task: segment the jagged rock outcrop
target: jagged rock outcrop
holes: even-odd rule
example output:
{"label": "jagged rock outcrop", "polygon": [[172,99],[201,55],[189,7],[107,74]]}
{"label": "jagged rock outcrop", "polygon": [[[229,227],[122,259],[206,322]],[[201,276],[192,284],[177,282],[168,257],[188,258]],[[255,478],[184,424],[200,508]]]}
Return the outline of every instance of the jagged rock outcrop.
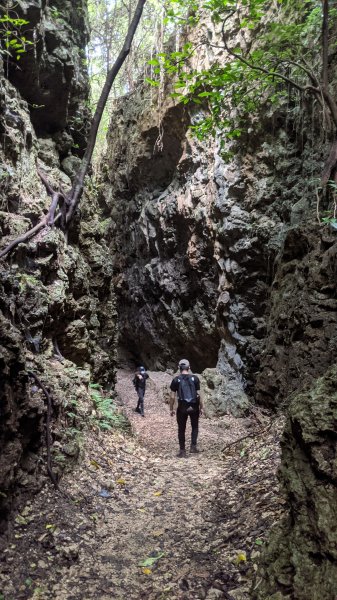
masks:
{"label": "jagged rock outcrop", "polygon": [[292,225],[287,232],[282,247],[282,251],[276,259],[275,267],[275,276],[272,284],[270,309],[260,371],[257,377],[256,388],[256,399],[271,406],[275,406],[275,396],[281,400],[302,387],[303,383],[309,384],[325,371],[327,366],[334,363],[337,355],[337,314],[335,301],[337,286],[337,243],[336,234],[333,229],[318,227],[314,222]]}
{"label": "jagged rock outcrop", "polygon": [[[78,431],[92,410],[88,387],[89,381],[113,383],[116,327],[114,299],[111,289],[111,267],[106,245],[103,240],[106,224],[101,218],[95,192],[92,188],[91,198],[83,198],[81,225],[77,220],[69,233],[68,244],[61,229],[46,227],[26,244],[22,244],[0,262],[0,492],[0,528],[5,527],[7,513],[20,494],[35,490],[41,485],[46,469],[45,437],[46,399],[34,380],[28,377],[29,370],[37,374],[49,390],[53,400],[52,435],[54,442],[53,467],[56,474],[61,471],[72,446],[74,455]],[[49,208],[51,201],[37,173],[37,167],[43,171],[55,189],[70,189],[72,175],[84,147],[87,115],[83,108],[88,90],[83,54],[86,40],[86,3],[81,1],[71,2],[63,1],[50,4],[42,2],[18,2],[14,13],[28,20],[36,43],[21,57],[19,70],[11,60],[6,66],[1,63],[0,114],[0,216],[1,250],[17,236],[31,228]],[[81,127],[76,127],[76,114],[81,114]]]}
{"label": "jagged rock outcrop", "polygon": [[335,600],[337,585],[337,465],[336,461],[337,423],[337,369],[334,365],[322,378],[317,380],[309,391],[298,395],[291,404],[282,443],[282,465],[280,471],[280,477],[289,507],[289,514],[272,533],[262,557],[262,567],[259,573],[255,591],[252,597],[261,600]]}
{"label": "jagged rock outcrop", "polygon": [[217,369],[212,369],[208,368],[203,371],[201,378],[201,385],[203,400],[204,413],[206,417],[212,417],[230,414],[239,417],[249,413],[250,405],[249,399],[237,382],[228,378],[220,373]]}
{"label": "jagged rock outcrop", "polygon": [[[88,110],[86,106],[88,95],[88,85],[85,48],[88,38],[87,6],[85,0],[54,0],[51,6],[46,0],[17,0],[11,14],[15,19],[17,16],[29,22],[20,28],[20,37],[24,36],[34,44],[26,47],[27,51],[20,56],[20,61],[12,60],[6,61],[6,75],[20,95],[28,103],[32,124],[37,135],[41,138],[54,135],[57,141],[58,149],[61,159],[67,156],[70,149],[74,155],[82,152],[86,144]],[[71,135],[70,138],[64,135],[66,128]]]}
{"label": "jagged rock outcrop", "polygon": [[[313,173],[320,175],[328,147],[325,139],[319,140],[319,126],[308,102],[299,107],[297,95],[292,95],[275,105],[261,99],[260,113],[246,115],[242,138],[227,145],[232,156],[223,157],[217,140],[197,141],[188,128],[202,115],[206,108],[191,104],[180,106],[170,96],[170,87],[167,82],[157,98],[145,85],[118,103],[111,121],[106,161],[102,168],[101,197],[113,222],[110,242],[119,315],[121,354],[155,368],[175,368],[178,356],[188,356],[194,369],[199,372],[206,368],[214,368],[264,404],[275,406],[306,382],[322,374],[337,352],[334,328],[337,316],[334,299],[336,288],[334,269],[337,252],[335,232],[317,222]],[[224,60],[216,40],[219,33],[215,24],[205,22],[185,34],[188,40],[198,44],[197,62],[199,69]],[[248,32],[234,24],[231,42],[234,47],[251,44]],[[203,38],[212,39],[212,46],[200,44]]]}
{"label": "jagged rock outcrop", "polygon": [[[323,154],[313,156],[311,137],[306,144],[290,131],[280,128],[269,132],[266,120],[234,145],[235,158],[226,163],[220,156],[216,144],[202,144],[192,137],[187,128],[194,115],[194,110],[176,106],[168,99],[161,115],[149,102],[144,89],[125,99],[113,117],[109,139],[109,153],[104,168],[102,196],[113,221],[110,244],[114,265],[114,282],[118,299],[121,346],[139,360],[155,368],[174,367],[178,356],[188,356],[195,371],[217,366],[221,373],[255,394],[259,401],[273,406],[305,381],[322,374],[335,355],[334,324],[337,316],[334,298],[336,287],[334,268],[337,247],[334,232],[318,224],[305,182],[312,167],[319,171]],[[155,145],[162,127],[161,150]]]}

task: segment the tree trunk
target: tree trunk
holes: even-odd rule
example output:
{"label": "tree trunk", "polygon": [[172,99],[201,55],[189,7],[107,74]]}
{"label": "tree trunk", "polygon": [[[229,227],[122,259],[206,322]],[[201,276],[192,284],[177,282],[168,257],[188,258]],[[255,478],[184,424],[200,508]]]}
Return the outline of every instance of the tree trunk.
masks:
{"label": "tree trunk", "polygon": [[86,150],[80,167],[75,177],[70,195],[70,203],[66,215],[66,226],[70,223],[83,191],[84,180],[89,168],[96,140],[98,129],[102,116],[112,85],[115,80],[117,75],[125,61],[130,51],[131,45],[142,14],[143,8],[146,0],[139,0],[132,20],[129,27],[122,49],[113,66],[108,73],[103,89],[94,114],[90,131]]}
{"label": "tree trunk", "polygon": [[328,93],[328,58],[329,36],[329,0],[322,0],[323,6],[322,37],[322,78],[323,88],[324,92]]}

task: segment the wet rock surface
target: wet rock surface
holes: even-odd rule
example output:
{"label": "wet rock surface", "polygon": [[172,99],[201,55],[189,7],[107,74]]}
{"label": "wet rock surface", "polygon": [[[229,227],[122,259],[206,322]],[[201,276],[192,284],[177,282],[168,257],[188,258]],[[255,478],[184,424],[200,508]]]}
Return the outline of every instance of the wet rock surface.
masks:
{"label": "wet rock surface", "polygon": [[131,382],[132,372],[119,372],[117,387],[118,392],[132,423],[133,434],[86,432],[80,466],[63,478],[61,487],[67,497],[47,486],[14,516],[0,563],[1,589],[6,598],[24,599],[40,597],[56,600],[72,599],[153,599],[170,598],[178,600],[224,598],[235,600],[248,600],[257,562],[270,525],[283,511],[282,503],[277,499],[275,470],[279,459],[279,437],[282,427],[282,419],[271,422],[267,415],[259,414],[259,420],[253,418],[247,430],[248,421],[229,417],[218,419],[202,419],[200,426],[200,454],[183,459],[176,458],[177,436],[175,419],[170,417],[168,407],[162,400],[161,388],[171,379],[168,374],[151,372],[145,397],[145,418],[134,412],[137,398]]}

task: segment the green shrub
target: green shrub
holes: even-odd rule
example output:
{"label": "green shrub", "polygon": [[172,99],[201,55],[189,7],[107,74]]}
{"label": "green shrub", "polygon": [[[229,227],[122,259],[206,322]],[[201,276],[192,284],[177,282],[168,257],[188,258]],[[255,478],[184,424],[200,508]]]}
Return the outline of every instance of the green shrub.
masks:
{"label": "green shrub", "polygon": [[101,387],[99,384],[89,384],[90,392],[98,416],[93,419],[94,423],[99,426],[99,428],[103,430],[122,429],[126,429],[129,427],[129,423],[126,417],[121,413],[118,410],[112,399],[103,395]]}

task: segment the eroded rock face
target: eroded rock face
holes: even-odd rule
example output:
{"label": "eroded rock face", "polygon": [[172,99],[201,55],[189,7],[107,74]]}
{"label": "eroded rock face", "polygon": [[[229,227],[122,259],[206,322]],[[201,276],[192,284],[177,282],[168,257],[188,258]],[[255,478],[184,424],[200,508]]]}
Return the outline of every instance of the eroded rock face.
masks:
{"label": "eroded rock face", "polygon": [[[217,273],[212,258],[212,240],[208,238],[207,217],[208,196],[206,164],[200,165],[192,188],[185,175],[191,165],[194,170],[193,149],[186,146],[187,116],[182,107],[169,106],[163,120],[163,150],[155,150],[159,130],[153,126],[153,113],[140,114],[136,112],[142,105],[142,97],[129,99],[128,110],[117,113],[114,133],[109,141],[112,154],[107,167],[109,174],[102,195],[112,218],[111,249],[114,265],[114,282],[120,301],[120,337],[124,349],[132,348],[135,356],[157,368],[176,365],[172,358],[173,346],[177,356],[186,354],[187,348],[195,371],[202,365],[206,347],[210,366],[216,362],[219,340],[214,309],[216,302]],[[204,269],[208,272],[208,278],[203,277]],[[201,243],[200,230],[204,235]],[[205,252],[201,253],[200,242]]]}
{"label": "eroded rock face", "polygon": [[[312,154],[311,140],[300,149],[297,137],[280,127],[271,133],[260,121],[256,130],[234,145],[235,158],[226,161],[221,158],[216,144],[210,141],[201,143],[191,136],[187,126],[196,115],[168,100],[159,115],[156,106],[150,106],[144,89],[123,100],[113,118],[109,140],[109,155],[103,168],[102,199],[112,219],[110,248],[114,265],[114,283],[117,295],[122,355],[144,362],[153,368],[175,367],[178,357],[188,356],[195,371],[217,367],[222,374],[231,378],[261,402],[273,406],[307,381],[320,375],[334,359],[336,307],[334,300],[336,286],[334,265],[336,258],[335,234],[317,223],[305,184],[310,169],[320,170],[320,156]],[[164,132],[161,150],[157,143],[160,130]]]}
{"label": "eroded rock face", "polygon": [[[246,116],[244,135],[230,147],[234,157],[223,159],[216,141],[199,142],[191,136],[187,126],[198,116],[195,108],[188,106],[183,109],[167,98],[159,109],[155,103],[151,104],[145,88],[122,101],[113,117],[109,137],[109,149],[102,177],[102,197],[113,222],[111,244],[120,328],[121,356],[138,360],[151,368],[176,367],[178,359],[185,356],[190,359],[193,370],[204,373],[210,384],[207,408],[216,414],[223,410],[238,412],[247,392],[261,403],[276,408],[324,374],[336,358],[336,263],[337,251],[336,232],[317,222],[317,199],[311,183],[314,172],[319,177],[329,150],[307,108],[291,104],[294,110],[290,116],[289,105],[261,106],[260,114]],[[336,435],[335,370],[308,393],[300,394],[292,406],[284,440],[282,478],[285,482],[291,512],[289,518],[273,536],[265,557],[262,584],[258,575],[255,596],[259,599],[334,600],[336,589],[335,523],[336,519]],[[180,150],[168,153],[173,144]],[[225,397],[228,384],[232,395]],[[204,58],[198,53],[199,66]],[[164,126],[169,115],[169,127]]]}
{"label": "eroded rock face", "polygon": [[20,37],[24,36],[34,44],[26,47],[26,52],[21,55],[20,61],[10,60],[6,70],[9,79],[29,106],[32,123],[36,132],[39,137],[61,134],[67,127],[73,138],[73,154],[76,146],[79,153],[85,148],[87,130],[86,123],[88,116],[85,104],[88,94],[85,47],[88,39],[87,6],[84,0],[55,0],[51,5],[43,0],[26,1],[20,0],[15,5],[14,18],[20,17],[29,22],[20,29]]}
{"label": "eroded rock face", "polygon": [[[89,200],[84,196],[82,208],[83,223],[75,222],[69,234],[69,244],[59,228],[45,228],[27,243],[19,245],[12,253],[0,261],[0,488],[0,530],[5,526],[7,513],[21,494],[36,491],[46,476],[45,434],[46,398],[27,371],[33,371],[47,387],[52,398],[53,469],[56,475],[60,474],[68,457],[76,455],[76,434],[93,410],[88,388],[89,382],[113,383],[114,379],[114,365],[116,326],[114,299],[111,288],[111,269],[106,243],[102,241],[106,228],[94,192]],[[0,114],[0,226],[1,250],[19,235],[34,226],[48,209],[51,201],[37,173],[37,165],[55,189],[69,190],[77,156],[71,153],[82,154],[86,116],[81,110],[87,91],[87,82],[81,58],[86,38],[84,2],[54,2],[52,7],[38,2],[18,3],[16,10],[27,19],[38,33],[38,42],[34,50],[27,52],[20,61],[21,70],[3,68],[1,63]],[[74,132],[73,128],[75,111],[80,111],[84,130]],[[52,22],[62,17],[63,25],[52,27]],[[34,112],[32,104],[45,106]]]}
{"label": "eroded rock face", "polygon": [[305,393],[299,394],[290,405],[289,414],[282,442],[282,463],[280,474],[289,508],[289,516],[272,532],[262,559],[262,566],[259,576],[260,581],[252,597],[261,600],[268,598],[272,600],[333,600],[336,594],[337,584],[337,468],[336,457],[337,425],[337,368],[334,366]]}
{"label": "eroded rock face", "polygon": [[280,401],[296,390],[301,389],[303,383],[311,383],[319,375],[325,372],[327,366],[334,363],[337,355],[337,308],[335,300],[337,285],[337,248],[336,233],[327,227],[322,230],[312,223],[295,225],[288,230],[278,260],[272,285],[270,311],[261,362],[261,368],[256,385],[256,399],[271,406],[275,406],[275,396]]}

